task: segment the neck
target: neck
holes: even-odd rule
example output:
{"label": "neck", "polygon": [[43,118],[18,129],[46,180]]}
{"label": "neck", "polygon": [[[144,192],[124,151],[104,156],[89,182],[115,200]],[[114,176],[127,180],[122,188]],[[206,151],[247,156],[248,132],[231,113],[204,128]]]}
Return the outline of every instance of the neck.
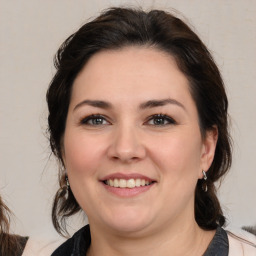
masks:
{"label": "neck", "polygon": [[154,232],[150,231],[150,235],[146,234],[123,234],[110,232],[106,230],[94,228],[91,224],[91,246],[87,255],[90,256],[109,255],[120,256],[138,256],[145,255],[149,256],[154,255],[169,256],[170,254],[174,256],[199,255],[203,255],[207,248],[215,233],[215,231],[205,231],[200,228],[195,221],[185,225],[178,223],[170,226],[166,223],[165,227],[155,229]]}

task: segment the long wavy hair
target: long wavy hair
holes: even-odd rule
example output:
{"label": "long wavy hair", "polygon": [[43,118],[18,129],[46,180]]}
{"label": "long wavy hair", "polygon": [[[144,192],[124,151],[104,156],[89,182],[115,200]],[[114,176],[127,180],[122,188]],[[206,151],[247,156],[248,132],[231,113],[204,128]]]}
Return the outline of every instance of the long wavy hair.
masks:
{"label": "long wavy hair", "polygon": [[22,247],[18,238],[18,236],[10,234],[10,220],[11,212],[0,196],[0,255],[6,256],[10,256],[17,255],[22,253]]}
{"label": "long wavy hair", "polygon": [[185,23],[173,14],[159,10],[153,10],[146,12],[140,9],[112,8],[105,11],[95,19],[85,24],[76,32],[67,38],[60,47],[55,57],[56,73],[51,82],[47,94],[47,100],[49,112],[48,119],[48,128],[50,144],[53,153],[60,162],[59,179],[60,188],[55,196],[52,213],[52,218],[54,226],[59,233],[66,232],[65,219],[78,212],[80,208],[70,188],[66,186],[65,175],[65,168],[62,156],[62,140],[65,130],[65,126],[73,82],[75,78],[91,57],[99,51],[110,50],[117,50],[129,46],[146,46],[160,50],[165,53],[174,57],[179,68],[188,79],[191,93],[197,108],[202,137],[214,127],[218,127],[218,139],[213,163],[207,173],[207,193],[202,190],[204,180],[198,180],[195,192],[195,218],[199,226],[206,230],[212,230],[225,224],[225,219],[217,196],[214,182],[218,181],[228,170],[232,162],[231,147],[231,141],[228,129],[228,102],[222,77],[208,49],[193,30]]}

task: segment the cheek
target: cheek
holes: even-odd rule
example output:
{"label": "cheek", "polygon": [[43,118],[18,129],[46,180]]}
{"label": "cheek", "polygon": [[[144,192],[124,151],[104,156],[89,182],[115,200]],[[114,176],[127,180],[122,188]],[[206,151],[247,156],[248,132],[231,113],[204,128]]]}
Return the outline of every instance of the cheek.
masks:
{"label": "cheek", "polygon": [[200,134],[196,136],[189,136],[189,134],[173,134],[172,136],[166,137],[159,140],[154,143],[154,148],[152,148],[151,153],[153,159],[158,162],[161,167],[160,169],[168,175],[172,175],[177,177],[177,179],[184,175],[191,177],[192,176],[197,176],[198,171],[200,168],[201,144]]}
{"label": "cheek", "polygon": [[97,142],[97,140],[93,139],[89,136],[84,136],[78,132],[76,133],[72,133],[67,131],[64,137],[65,160],[67,171],[73,175],[89,175],[93,173],[97,164],[99,163],[99,159],[102,154],[102,144]]}
{"label": "cheek", "polygon": [[180,136],[176,135],[171,138],[163,140],[162,143],[154,144],[157,145],[158,150],[156,150],[154,156],[155,156],[154,160],[155,164],[157,164],[160,171],[160,176],[163,184],[162,189],[166,193],[163,193],[163,199],[168,206],[166,207],[171,207],[170,211],[175,209],[172,209],[173,205],[176,205],[175,211],[179,212],[178,211],[186,207],[187,207],[188,202],[193,203],[193,198],[196,185],[198,178],[198,172],[200,169],[201,141],[199,136],[195,137],[182,135]]}

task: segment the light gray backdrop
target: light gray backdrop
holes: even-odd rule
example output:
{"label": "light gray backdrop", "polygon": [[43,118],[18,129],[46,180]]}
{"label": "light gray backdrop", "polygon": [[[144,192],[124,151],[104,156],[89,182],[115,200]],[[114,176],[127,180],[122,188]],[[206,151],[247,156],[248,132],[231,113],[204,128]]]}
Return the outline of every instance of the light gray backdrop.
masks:
{"label": "light gray backdrop", "polygon": [[184,15],[189,23],[194,27],[213,54],[224,77],[230,102],[230,114],[232,118],[232,132],[234,140],[234,161],[231,171],[222,185],[219,195],[230,224],[236,226],[256,224],[256,72],[256,0],[195,0],[137,1],[55,0],[36,0],[0,0],[0,155],[0,192],[16,216],[15,220],[12,224],[13,231],[22,234],[51,237],[57,236],[51,224],[50,211],[53,195],[57,188],[57,170],[54,160],[49,160],[50,152],[45,134],[47,113],[45,98],[46,89],[54,73],[52,58],[61,42],[89,18],[97,15],[101,9],[109,6],[129,3],[134,6],[161,8],[168,10],[176,9]]}

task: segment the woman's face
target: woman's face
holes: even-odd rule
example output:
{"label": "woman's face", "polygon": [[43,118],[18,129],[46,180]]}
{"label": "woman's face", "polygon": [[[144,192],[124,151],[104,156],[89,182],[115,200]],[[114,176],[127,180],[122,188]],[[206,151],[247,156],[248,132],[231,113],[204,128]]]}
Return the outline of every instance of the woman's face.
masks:
{"label": "woman's face", "polygon": [[129,47],[114,51],[105,51],[98,53],[92,57],[74,81],[64,137],[64,145],[63,156],[67,171],[71,188],[77,201],[88,217],[90,224],[95,227],[106,228],[120,232],[140,232],[165,228],[170,225],[194,221],[194,191],[198,179],[202,178],[202,170],[208,170],[213,159],[216,141],[216,134],[208,132],[205,139],[201,138],[197,109],[189,91],[188,81],[178,68],[173,58],[155,49],[139,47]]}

